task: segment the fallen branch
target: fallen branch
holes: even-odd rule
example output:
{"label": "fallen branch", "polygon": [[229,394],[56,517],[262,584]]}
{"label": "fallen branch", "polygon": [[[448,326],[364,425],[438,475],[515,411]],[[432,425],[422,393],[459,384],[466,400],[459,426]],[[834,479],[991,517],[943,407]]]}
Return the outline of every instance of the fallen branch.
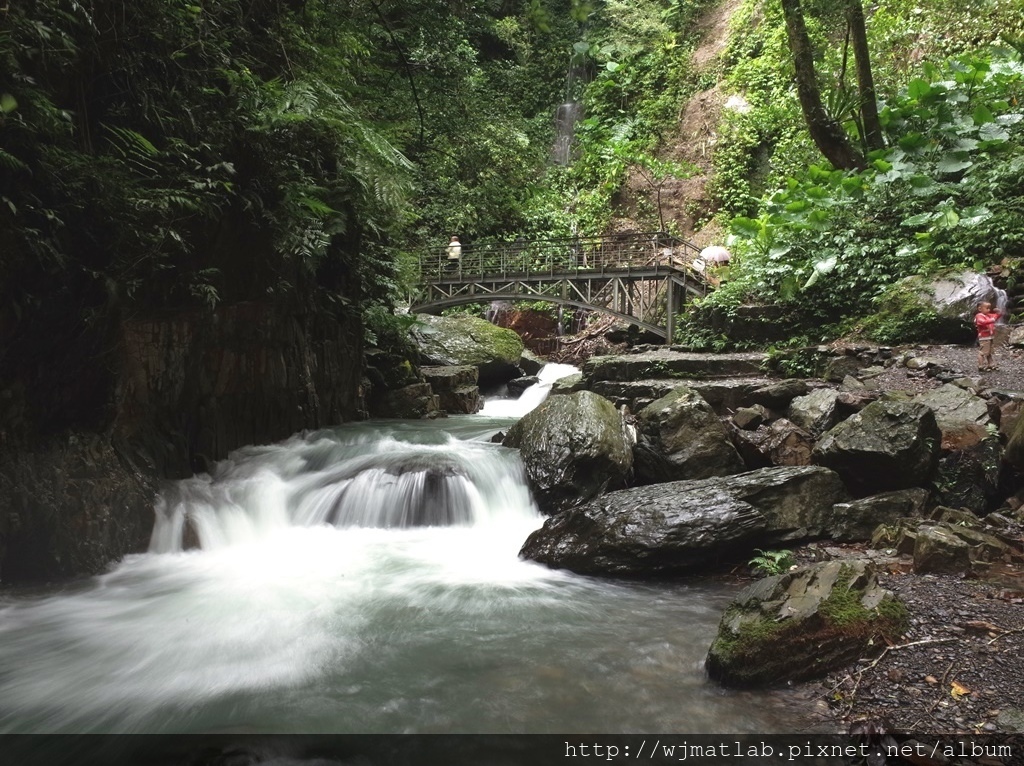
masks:
{"label": "fallen branch", "polygon": [[1024,627],[1009,630],[1005,630],[1001,634],[996,636],[989,641],[986,645],[990,646],[996,641],[1008,635],[1016,633],[1024,632]]}
{"label": "fallen branch", "polygon": [[904,644],[887,646],[871,663],[860,669],[853,674],[849,674],[827,692],[831,693],[848,680],[852,680],[856,676],[855,684],[848,697],[848,705],[847,714],[852,710],[854,701],[864,673],[876,667],[889,652],[925,645],[955,642],[961,640],[952,636],[948,638],[926,639]]}

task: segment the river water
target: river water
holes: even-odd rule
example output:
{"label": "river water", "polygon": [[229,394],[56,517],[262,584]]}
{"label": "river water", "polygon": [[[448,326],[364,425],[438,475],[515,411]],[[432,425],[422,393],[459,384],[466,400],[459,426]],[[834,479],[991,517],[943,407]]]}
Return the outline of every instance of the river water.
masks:
{"label": "river water", "polygon": [[[128,557],[105,574],[48,592],[0,593],[0,732],[285,733],[766,732],[792,730],[793,714],[784,694],[725,692],[705,680],[701,662],[735,585],[699,579],[668,583],[639,583],[586,578],[518,559],[517,553],[526,536],[543,522],[528,494],[518,453],[488,441],[518,414],[508,402],[490,402],[483,414],[430,422],[379,421],[304,434],[275,445],[241,449],[206,475],[173,484],[160,496],[150,552]],[[536,405],[544,391],[526,392],[520,410]]]}

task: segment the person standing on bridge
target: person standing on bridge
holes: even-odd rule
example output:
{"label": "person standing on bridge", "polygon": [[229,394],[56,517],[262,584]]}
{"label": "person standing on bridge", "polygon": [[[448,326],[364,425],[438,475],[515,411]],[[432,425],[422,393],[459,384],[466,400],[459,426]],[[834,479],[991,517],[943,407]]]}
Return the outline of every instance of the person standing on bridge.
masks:
{"label": "person standing on bridge", "polygon": [[446,249],[447,259],[447,269],[450,271],[457,271],[460,263],[462,247],[457,236],[453,235]]}

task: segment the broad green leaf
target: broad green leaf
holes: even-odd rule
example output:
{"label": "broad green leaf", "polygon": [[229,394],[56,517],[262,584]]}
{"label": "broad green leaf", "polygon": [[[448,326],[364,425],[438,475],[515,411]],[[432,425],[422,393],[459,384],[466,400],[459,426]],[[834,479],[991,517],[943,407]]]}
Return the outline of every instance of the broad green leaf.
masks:
{"label": "broad green leaf", "polygon": [[880,158],[875,160],[871,163],[874,168],[881,172],[886,172],[892,169],[892,164],[887,161]]}
{"label": "broad green leaf", "polygon": [[957,173],[970,167],[974,164],[971,160],[959,159],[953,156],[946,156],[936,164],[936,170],[941,173]]}
{"label": "broad green leaf", "polygon": [[841,186],[846,193],[852,195],[862,193],[864,189],[861,179],[857,177],[847,176],[841,182]]}
{"label": "broad green leaf", "polygon": [[745,238],[755,238],[760,235],[762,228],[761,223],[757,220],[744,217],[735,217],[730,223],[730,228],[733,234]]}
{"label": "broad green leaf", "polygon": [[960,221],[960,216],[951,208],[947,208],[939,213],[937,220],[937,225],[942,228],[954,228]]}
{"label": "broad green leaf", "polygon": [[0,94],[0,112],[5,113],[9,113],[17,109],[18,104],[14,96],[8,93]]}
{"label": "broad green leaf", "polygon": [[966,226],[974,226],[992,217],[991,211],[985,206],[978,205],[965,208],[962,213],[960,224]]}
{"label": "broad green leaf", "polygon": [[931,84],[922,79],[913,79],[908,86],[908,95],[913,99],[919,100],[927,96],[932,93],[932,88]]}
{"label": "broad green leaf", "polygon": [[1010,136],[1009,132],[1002,126],[996,123],[988,123],[979,127],[978,134],[980,139],[987,142],[1001,142],[1009,140]]}
{"label": "broad green leaf", "polygon": [[927,176],[919,174],[911,177],[909,181],[912,191],[915,196],[927,196],[933,193],[937,186],[933,179]]}
{"label": "broad green leaf", "polygon": [[937,214],[932,212],[922,213],[904,219],[900,225],[912,227],[921,226],[929,223],[935,218]]}
{"label": "broad green leaf", "polygon": [[905,150],[910,152],[917,151],[927,145],[928,139],[921,133],[916,132],[909,133],[901,137],[898,142],[899,146]]}
{"label": "broad green leaf", "polygon": [[994,121],[994,116],[987,106],[983,105],[979,105],[974,109],[973,118],[975,125],[983,125]]}

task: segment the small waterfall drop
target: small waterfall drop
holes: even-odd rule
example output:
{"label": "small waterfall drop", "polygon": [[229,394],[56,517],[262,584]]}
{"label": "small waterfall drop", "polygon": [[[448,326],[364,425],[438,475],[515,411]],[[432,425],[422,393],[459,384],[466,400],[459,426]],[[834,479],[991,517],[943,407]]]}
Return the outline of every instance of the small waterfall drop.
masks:
{"label": "small waterfall drop", "polygon": [[553,382],[578,372],[577,368],[565,364],[549,363],[544,365],[538,374],[538,383],[524,390],[519,399],[489,399],[485,402],[480,414],[484,416],[495,417],[510,417],[519,418],[531,411],[541,404],[550,392]]}
{"label": "small waterfall drop", "polygon": [[310,527],[326,524],[342,528],[395,528],[469,526],[509,517],[530,523],[538,519],[516,453],[481,441],[447,438],[431,444],[413,441],[422,432],[394,433],[367,442],[358,431],[323,431],[275,445],[241,449],[216,466],[213,475],[202,475],[169,486],[158,499],[156,521],[150,547],[151,552],[175,552],[194,544],[208,550],[265,538],[291,526]]}

